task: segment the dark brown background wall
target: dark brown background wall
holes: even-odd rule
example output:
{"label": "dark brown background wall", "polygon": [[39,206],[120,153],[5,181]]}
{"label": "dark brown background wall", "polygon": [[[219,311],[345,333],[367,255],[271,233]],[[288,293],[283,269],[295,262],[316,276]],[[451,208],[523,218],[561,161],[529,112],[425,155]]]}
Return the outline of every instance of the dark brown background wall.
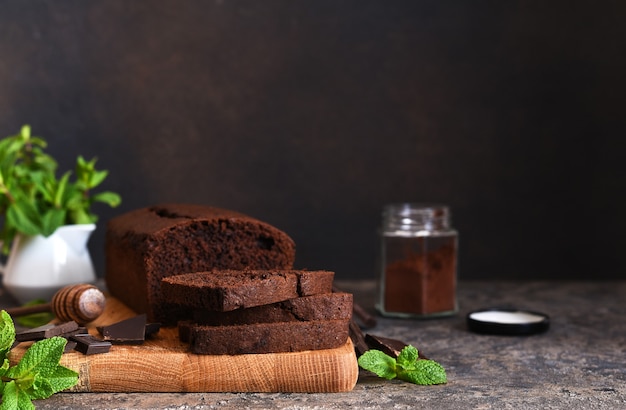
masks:
{"label": "dark brown background wall", "polygon": [[162,202],[189,202],[215,205],[245,212],[287,231],[298,244],[297,267],[333,269],[341,278],[374,276],[380,210],[385,203],[400,201],[442,202],[451,205],[454,224],[461,234],[461,278],[625,278],[626,262],[624,173],[626,4],[621,1],[291,1],[207,1],[14,1],[0,1],[0,135],[14,134],[24,122],[33,125],[35,134],[47,137],[64,170],[71,167],[77,154],[99,157],[98,165],[112,172],[104,187],[122,193],[124,203],[116,210],[99,207],[102,224],[90,243],[98,271],[102,274],[104,222],[117,213]]}

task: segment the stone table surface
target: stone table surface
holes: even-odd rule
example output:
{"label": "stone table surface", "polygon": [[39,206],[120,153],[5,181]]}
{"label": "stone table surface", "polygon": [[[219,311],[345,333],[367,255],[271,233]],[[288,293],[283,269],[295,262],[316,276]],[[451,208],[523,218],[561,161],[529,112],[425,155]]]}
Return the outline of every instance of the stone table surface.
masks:
{"label": "stone table surface", "polygon": [[[367,333],[399,339],[414,345],[429,357],[441,363],[447,371],[448,384],[436,386],[419,386],[399,381],[386,381],[362,370],[357,384],[351,392],[318,394],[272,393],[59,393],[48,399],[34,402],[38,409],[145,409],[152,408],[175,409],[343,409],[347,408],[372,409],[405,408],[474,409],[626,409],[626,281],[615,282],[461,282],[458,289],[460,310],[456,316],[442,319],[416,320],[379,318],[376,328],[363,329]],[[551,324],[547,333],[530,336],[495,336],[474,334],[467,330],[465,318],[469,311],[492,306],[507,306],[543,312],[550,316]],[[371,281],[336,282],[340,289],[354,293],[356,302],[372,312],[375,300],[375,283]]]}

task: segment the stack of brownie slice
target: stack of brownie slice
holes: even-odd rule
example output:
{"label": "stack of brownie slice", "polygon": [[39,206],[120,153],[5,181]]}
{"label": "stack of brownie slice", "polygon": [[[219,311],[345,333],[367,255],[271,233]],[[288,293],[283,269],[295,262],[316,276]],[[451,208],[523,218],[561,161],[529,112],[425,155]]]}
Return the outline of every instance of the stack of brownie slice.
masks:
{"label": "stack of brownie slice", "polygon": [[186,307],[189,317],[178,323],[180,339],[189,343],[192,352],[198,354],[243,354],[289,352],[335,348],[345,344],[349,336],[349,327],[353,309],[352,294],[332,291],[334,273],[329,271],[271,270],[225,270],[223,271],[199,272],[166,277],[162,280],[161,289],[166,302]]}

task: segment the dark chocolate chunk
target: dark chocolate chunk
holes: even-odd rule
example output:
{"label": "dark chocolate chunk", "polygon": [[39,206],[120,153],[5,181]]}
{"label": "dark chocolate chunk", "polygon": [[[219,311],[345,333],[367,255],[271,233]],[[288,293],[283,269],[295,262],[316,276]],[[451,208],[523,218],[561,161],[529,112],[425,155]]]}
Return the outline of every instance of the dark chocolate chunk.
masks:
{"label": "dark chocolate chunk", "polygon": [[114,324],[102,327],[98,329],[102,335],[104,340],[116,344],[140,344],[144,342],[146,333],[146,314],[141,314]]}
{"label": "dark chocolate chunk", "polygon": [[82,326],[78,328],[75,334],[88,334],[88,331],[86,327]]}
{"label": "dark chocolate chunk", "polygon": [[46,324],[41,326],[27,330],[16,333],[15,338],[15,342],[29,341],[40,340],[45,338],[45,332],[55,327],[55,324]]}
{"label": "dark chocolate chunk", "polygon": [[64,353],[67,353],[73,350],[74,350],[77,345],[77,342],[72,340],[68,340],[66,344],[64,349]]}
{"label": "dark chocolate chunk", "polygon": [[110,342],[98,339],[88,334],[78,334],[70,337],[71,340],[78,342],[74,349],[86,355],[105,353],[109,352],[111,346]]}
{"label": "dark chocolate chunk", "polygon": [[56,336],[64,336],[77,330],[79,327],[77,323],[73,321],[69,321],[58,325],[48,324],[35,328],[21,332],[16,334],[15,340],[19,342],[40,340],[50,338]]}
{"label": "dark chocolate chunk", "polygon": [[[369,348],[379,350],[392,357],[397,358],[400,353],[408,344],[402,341],[395,339],[372,335],[367,333],[365,336],[365,340]],[[420,359],[427,359],[426,355],[425,357],[418,349],[418,355]]]}
{"label": "dark chocolate chunk", "polygon": [[145,337],[147,338],[152,336],[159,332],[161,327],[161,323],[147,323],[145,327]]}
{"label": "dark chocolate chunk", "polygon": [[365,341],[363,333],[361,329],[354,319],[352,319],[349,326],[349,334],[354,346],[357,357],[359,357],[369,349],[369,348]]}
{"label": "dark chocolate chunk", "polygon": [[88,334],[88,331],[86,327],[79,327],[74,330],[69,331],[58,335],[67,339],[72,336],[78,334]]}
{"label": "dark chocolate chunk", "polygon": [[377,336],[369,334],[365,334],[365,340],[369,348],[379,350],[392,357],[397,358],[402,349],[407,346],[407,344],[399,340]]}

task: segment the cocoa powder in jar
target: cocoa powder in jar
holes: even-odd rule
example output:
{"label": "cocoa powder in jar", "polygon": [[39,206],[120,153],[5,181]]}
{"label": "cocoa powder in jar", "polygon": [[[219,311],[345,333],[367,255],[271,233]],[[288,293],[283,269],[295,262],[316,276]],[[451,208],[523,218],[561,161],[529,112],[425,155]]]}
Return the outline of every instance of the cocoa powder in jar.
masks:
{"label": "cocoa powder in jar", "polygon": [[413,204],[397,204],[386,206],[383,215],[383,227],[381,231],[382,245],[378,311],[382,314],[388,316],[424,318],[425,317],[451,315],[457,311],[456,292],[457,266],[457,232],[449,226],[449,212],[446,206],[425,206]]}
{"label": "cocoa powder in jar", "polygon": [[[394,312],[412,314],[420,316],[454,312],[456,308],[456,241],[455,237],[437,238],[420,237],[416,238],[395,238],[396,242],[406,242],[400,251],[405,251],[400,259],[390,261],[385,265],[384,302],[384,310],[388,313]],[[435,241],[439,243],[434,250],[427,244]]]}

